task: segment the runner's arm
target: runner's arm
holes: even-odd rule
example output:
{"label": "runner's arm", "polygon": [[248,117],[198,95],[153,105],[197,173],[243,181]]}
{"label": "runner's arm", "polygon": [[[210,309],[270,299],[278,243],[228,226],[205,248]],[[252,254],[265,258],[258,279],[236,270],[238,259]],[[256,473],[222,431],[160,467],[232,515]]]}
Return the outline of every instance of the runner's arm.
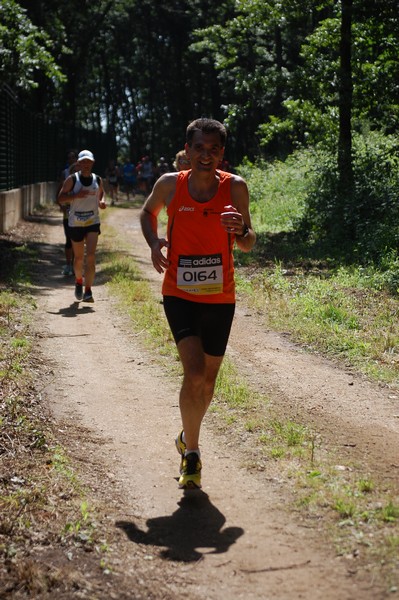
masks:
{"label": "runner's arm", "polygon": [[98,204],[101,209],[105,209],[107,207],[104,195],[104,190],[103,181],[101,177],[97,176],[97,179],[99,187]]}
{"label": "runner's arm", "polygon": [[70,174],[64,181],[58,194],[57,201],[59,205],[66,204],[70,204],[72,200],[72,191],[74,184],[74,178]]}
{"label": "runner's arm", "polygon": [[[226,218],[222,218],[222,224],[227,230],[234,233],[237,246],[244,252],[249,252],[255,244],[256,240],[256,235],[252,227],[249,209],[249,194],[246,182],[239,176],[233,174],[231,185],[231,197],[232,205],[230,213]],[[248,227],[248,232],[245,237],[241,234],[245,233],[246,227]]]}
{"label": "runner's arm", "polygon": [[158,236],[158,216],[162,209],[168,205],[174,193],[176,182],[175,174],[166,174],[157,180],[140,213],[140,219],[142,232],[151,250],[151,256],[153,265],[157,272],[162,273],[169,265],[167,258],[163,253],[161,249],[170,247],[167,240]]}

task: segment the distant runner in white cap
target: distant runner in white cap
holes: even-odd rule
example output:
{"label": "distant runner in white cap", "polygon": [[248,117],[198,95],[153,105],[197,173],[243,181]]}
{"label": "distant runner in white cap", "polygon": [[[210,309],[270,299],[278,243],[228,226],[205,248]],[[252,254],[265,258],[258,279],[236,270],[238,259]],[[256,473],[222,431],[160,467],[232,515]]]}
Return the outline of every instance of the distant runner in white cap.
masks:
{"label": "distant runner in white cap", "polygon": [[[99,176],[91,172],[95,161],[92,151],[83,150],[78,154],[77,171],[66,179],[58,195],[58,203],[70,204],[69,221],[70,234],[72,242],[74,255],[75,297],[78,301],[94,302],[92,291],[95,275],[95,255],[100,229],[100,222],[99,209],[105,209],[106,205],[102,180]],[[86,262],[84,267],[85,247],[86,249]],[[83,269],[85,278],[83,293]]]}

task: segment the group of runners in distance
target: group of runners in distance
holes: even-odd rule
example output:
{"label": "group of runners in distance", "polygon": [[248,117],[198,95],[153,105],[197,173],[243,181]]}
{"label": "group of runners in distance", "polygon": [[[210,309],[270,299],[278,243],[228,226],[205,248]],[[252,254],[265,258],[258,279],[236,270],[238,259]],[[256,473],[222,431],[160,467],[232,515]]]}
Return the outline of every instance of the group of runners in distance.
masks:
{"label": "group of runners in distance", "polygon": [[[223,124],[213,119],[201,118],[193,121],[187,127],[185,148],[177,153],[173,170],[161,165],[165,170],[157,175],[145,190],[146,198],[140,213],[142,233],[150,249],[152,263],[157,272],[163,275],[162,291],[164,312],[176,344],[183,370],[183,377],[179,398],[182,427],[175,440],[176,448],[180,455],[179,489],[201,489],[201,475],[200,428],[213,396],[217,376],[225,354],[235,310],[235,288],[233,250],[235,243],[242,252],[249,252],[255,244],[256,235],[252,227],[249,209],[249,195],[246,183],[240,176],[222,169],[227,133]],[[63,209],[66,235],[71,241],[75,279],[75,296],[78,301],[93,302],[92,286],[95,274],[95,254],[100,228],[100,209],[106,208],[104,186],[101,178],[93,173],[94,155],[88,150],[83,150],[77,155],[76,170],[66,177],[58,194],[58,202]],[[167,214],[167,227],[166,238],[158,235],[158,218],[163,207]],[[83,280],[83,266],[85,250],[86,255]]]}

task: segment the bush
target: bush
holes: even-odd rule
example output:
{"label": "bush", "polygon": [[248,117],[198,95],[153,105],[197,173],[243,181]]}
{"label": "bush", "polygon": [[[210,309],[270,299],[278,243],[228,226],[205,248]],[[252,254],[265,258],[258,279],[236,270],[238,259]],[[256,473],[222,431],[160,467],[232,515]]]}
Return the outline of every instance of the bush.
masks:
{"label": "bush", "polygon": [[394,248],[398,247],[399,235],[399,180],[398,176],[399,164],[399,146],[395,137],[374,132],[366,135],[358,135],[353,138],[353,162],[354,190],[345,197],[340,191],[336,157],[331,152],[319,151],[318,160],[314,165],[310,178],[310,188],[306,200],[306,206],[301,223],[301,230],[309,237],[329,245],[332,254],[344,256],[361,264],[378,263]]}
{"label": "bush", "polygon": [[246,162],[239,167],[239,174],[247,180],[251,202],[250,207],[253,224],[257,232],[270,232],[293,231],[303,214],[308,183],[307,174],[311,168],[314,157],[311,151],[307,150],[295,151],[283,161],[277,160],[273,162],[259,161],[256,165]]}

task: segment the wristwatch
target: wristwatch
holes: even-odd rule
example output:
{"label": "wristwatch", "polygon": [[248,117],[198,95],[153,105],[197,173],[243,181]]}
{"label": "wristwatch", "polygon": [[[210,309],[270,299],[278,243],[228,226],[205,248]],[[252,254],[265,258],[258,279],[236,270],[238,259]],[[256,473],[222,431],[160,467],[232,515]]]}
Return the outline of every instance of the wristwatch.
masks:
{"label": "wristwatch", "polygon": [[244,222],[243,226],[243,230],[242,234],[236,234],[237,237],[243,238],[247,237],[249,233],[249,229],[248,225]]}

